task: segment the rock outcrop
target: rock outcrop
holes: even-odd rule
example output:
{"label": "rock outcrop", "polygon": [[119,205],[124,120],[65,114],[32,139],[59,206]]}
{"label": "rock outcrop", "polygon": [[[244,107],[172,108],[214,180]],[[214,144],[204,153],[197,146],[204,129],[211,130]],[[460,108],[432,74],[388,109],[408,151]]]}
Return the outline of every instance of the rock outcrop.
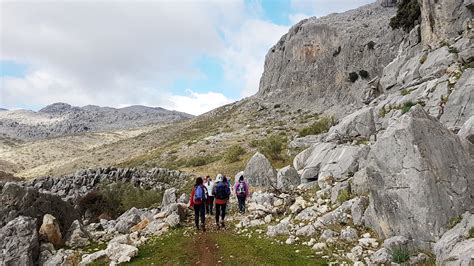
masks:
{"label": "rock outcrop", "polygon": [[81,219],[79,214],[70,203],[64,201],[58,196],[39,192],[33,188],[29,188],[23,187],[15,183],[6,183],[0,195],[0,226],[4,226],[5,224],[19,216],[24,216],[33,217],[37,223],[36,227],[40,228],[44,215],[49,214],[53,215],[57,220],[60,226],[61,232],[66,232],[74,220]]}
{"label": "rock outcrop", "polygon": [[250,185],[255,186],[272,187],[270,186],[276,187],[277,171],[273,167],[268,159],[262,154],[258,152],[249,160],[244,171],[244,176],[246,177],[247,181]]}
{"label": "rock outcrop", "polygon": [[58,246],[62,244],[62,234],[59,225],[56,218],[49,214],[45,214],[47,215],[44,215],[42,224],[39,230],[39,235],[43,238],[48,242],[56,246]]}
{"label": "rock outcrop", "polygon": [[[287,102],[299,107],[311,108],[321,112],[328,111],[339,117],[363,105],[362,100],[365,87],[369,87],[369,79],[382,75],[382,70],[397,54],[398,46],[402,39],[403,33],[399,31],[393,31],[389,26],[390,19],[395,13],[395,8],[386,8],[377,3],[373,3],[344,13],[327,15],[326,17],[305,19],[293,26],[268,53],[265,60],[264,72],[261,78],[259,90],[257,97],[265,101],[279,102],[283,99]],[[357,73],[362,70],[367,71],[369,77],[360,78],[354,83],[349,82],[349,72]]]}
{"label": "rock outcrop", "polygon": [[382,237],[402,235],[412,238],[418,246],[429,250],[429,244],[434,242],[443,234],[449,219],[467,211],[473,211],[474,174],[474,162],[463,148],[460,139],[419,107],[409,112],[392,123],[371,148],[368,158],[368,178],[367,183],[369,187],[370,203],[365,215],[368,223]]}
{"label": "rock outcrop", "polygon": [[37,222],[34,218],[22,216],[19,216],[10,221],[4,226],[0,228],[0,265],[35,265],[38,259],[39,253],[39,242],[37,230]]}

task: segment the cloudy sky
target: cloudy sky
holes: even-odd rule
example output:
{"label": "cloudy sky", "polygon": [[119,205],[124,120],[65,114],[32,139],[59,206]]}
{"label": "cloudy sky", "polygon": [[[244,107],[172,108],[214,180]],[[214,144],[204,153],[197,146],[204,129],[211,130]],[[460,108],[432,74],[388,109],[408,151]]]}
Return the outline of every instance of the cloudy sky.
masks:
{"label": "cloudy sky", "polygon": [[251,95],[257,92],[266,52],[293,24],[306,17],[345,11],[375,0],[197,0],[128,1],[93,0],[11,1],[0,0],[0,108],[17,109],[22,108],[36,110],[55,102],[64,102],[80,106],[91,104],[103,106],[120,107],[137,104],[162,107],[197,114]]}

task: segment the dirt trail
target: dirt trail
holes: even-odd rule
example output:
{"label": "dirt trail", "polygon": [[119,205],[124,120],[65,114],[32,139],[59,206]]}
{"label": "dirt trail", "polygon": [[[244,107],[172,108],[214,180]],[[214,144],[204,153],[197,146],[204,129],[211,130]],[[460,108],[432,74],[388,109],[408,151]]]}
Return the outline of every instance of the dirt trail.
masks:
{"label": "dirt trail", "polygon": [[[201,265],[205,266],[218,265],[220,261],[219,251],[219,247],[217,243],[210,234],[218,234],[221,232],[217,228],[213,222],[212,216],[206,216],[206,232],[199,231],[189,247],[191,254],[198,256],[194,261],[196,262],[195,265]],[[194,226],[192,230],[195,230]]]}

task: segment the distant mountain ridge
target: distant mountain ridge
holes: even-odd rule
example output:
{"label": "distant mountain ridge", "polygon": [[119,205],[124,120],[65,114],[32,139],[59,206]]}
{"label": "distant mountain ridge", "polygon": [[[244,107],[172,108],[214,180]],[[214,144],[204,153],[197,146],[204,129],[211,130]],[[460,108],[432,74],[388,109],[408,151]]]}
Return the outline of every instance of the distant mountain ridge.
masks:
{"label": "distant mountain ridge", "polygon": [[66,103],[54,103],[43,108],[36,112],[28,110],[3,110],[0,114],[0,133],[9,137],[17,138],[25,140],[33,140],[87,132],[96,132],[125,129],[151,125],[151,124],[175,122],[189,119],[194,116],[186,113],[176,111],[172,111],[159,107],[150,107],[137,105],[121,108],[104,107],[89,105],[82,107],[73,106]]}

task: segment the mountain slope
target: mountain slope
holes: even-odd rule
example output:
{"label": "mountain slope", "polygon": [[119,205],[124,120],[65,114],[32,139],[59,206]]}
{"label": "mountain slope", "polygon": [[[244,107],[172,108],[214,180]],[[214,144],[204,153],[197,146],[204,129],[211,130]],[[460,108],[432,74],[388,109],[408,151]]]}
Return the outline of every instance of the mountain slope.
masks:
{"label": "mountain slope", "polygon": [[26,140],[34,140],[68,135],[87,132],[100,132],[140,127],[153,124],[174,122],[192,118],[193,116],[188,114],[175,111],[171,111],[161,108],[154,108],[142,106],[132,106],[118,109],[107,107],[91,106],[77,107],[62,103],[55,103],[42,109],[37,112],[25,110],[9,111],[4,111],[0,113],[0,133],[10,137]]}

